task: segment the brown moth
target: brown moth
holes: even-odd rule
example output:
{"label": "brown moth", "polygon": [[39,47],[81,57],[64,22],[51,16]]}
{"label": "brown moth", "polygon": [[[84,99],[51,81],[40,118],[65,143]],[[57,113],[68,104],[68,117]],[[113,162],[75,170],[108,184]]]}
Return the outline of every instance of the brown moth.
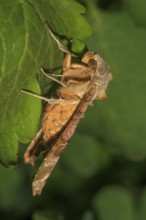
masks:
{"label": "brown moth", "polygon": [[95,99],[104,99],[106,96],[106,90],[109,82],[112,78],[109,67],[100,55],[91,51],[86,52],[79,63],[72,63],[71,60],[72,56],[73,56],[65,46],[59,42],[50,29],[46,23],[49,32],[53,38],[57,43],[59,49],[66,53],[63,64],[63,69],[60,81],[51,74],[46,74],[42,68],[42,72],[50,78],[56,81],[61,85],[52,99],[48,99],[48,98],[31,93],[25,90],[20,90],[23,92],[37,97],[48,102],[48,104],[44,111],[42,118],[42,127],[37,134],[30,144],[24,156],[25,163],[29,163],[33,165],[42,148],[43,147],[47,152],[35,176],[33,181],[32,186],[33,195],[40,195],[45,184],[60,157],[60,155],[66,146],[69,140],[73,134],[81,118],[83,118],[85,112],[88,107],[92,104]]}

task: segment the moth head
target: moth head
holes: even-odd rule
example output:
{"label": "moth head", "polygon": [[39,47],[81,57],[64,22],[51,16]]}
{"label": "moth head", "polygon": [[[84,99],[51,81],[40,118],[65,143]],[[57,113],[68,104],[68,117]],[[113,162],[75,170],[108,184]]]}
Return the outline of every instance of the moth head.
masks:
{"label": "moth head", "polygon": [[89,51],[85,53],[82,59],[82,63],[86,64],[92,69],[96,69],[97,67],[97,60],[95,58],[95,53],[91,51]]}

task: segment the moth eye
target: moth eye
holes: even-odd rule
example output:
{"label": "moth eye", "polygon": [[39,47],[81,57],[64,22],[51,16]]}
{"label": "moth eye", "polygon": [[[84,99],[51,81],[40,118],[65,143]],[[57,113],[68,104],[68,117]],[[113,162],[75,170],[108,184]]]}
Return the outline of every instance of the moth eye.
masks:
{"label": "moth eye", "polygon": [[93,59],[90,59],[88,62],[88,66],[93,69],[96,69],[97,65],[97,61]]}

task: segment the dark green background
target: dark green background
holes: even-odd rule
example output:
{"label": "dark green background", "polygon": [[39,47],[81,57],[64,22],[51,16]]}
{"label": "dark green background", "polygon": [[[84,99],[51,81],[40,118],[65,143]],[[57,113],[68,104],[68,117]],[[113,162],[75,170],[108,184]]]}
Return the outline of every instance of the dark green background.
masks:
{"label": "dark green background", "polygon": [[[70,0],[44,0],[36,1],[32,0],[22,1],[15,0],[11,1],[0,0],[1,5],[0,10],[0,48],[0,61],[1,65],[0,78],[0,159],[4,167],[0,166],[0,219],[26,220],[24,219],[40,220],[146,220],[146,192],[145,188],[146,178],[146,125],[145,120],[146,110],[146,60],[146,5],[144,0],[101,0],[97,1],[89,0],[76,1]],[[25,96],[18,91],[23,87],[39,93],[56,87],[52,82],[41,77],[39,70],[41,66],[48,68],[55,68],[61,66],[63,57],[53,41],[44,30],[43,24],[46,19],[57,36],[62,40],[67,39],[72,40],[72,51],[81,54],[83,50],[89,49],[101,54],[111,67],[113,75],[113,79],[108,88],[108,99],[104,101],[95,101],[94,106],[89,108],[80,123],[74,135],[47,183],[41,196],[32,198],[31,187],[32,178],[37,168],[33,168],[23,164],[23,154],[28,144],[18,146],[18,142],[26,143],[34,137],[38,127],[41,110],[41,102],[32,97]],[[10,169],[5,167],[11,167],[18,166]]]}

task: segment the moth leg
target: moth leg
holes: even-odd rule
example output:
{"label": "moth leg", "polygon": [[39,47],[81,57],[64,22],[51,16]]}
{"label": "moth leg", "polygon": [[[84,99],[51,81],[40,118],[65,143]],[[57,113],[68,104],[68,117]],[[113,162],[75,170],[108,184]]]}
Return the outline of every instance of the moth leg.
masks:
{"label": "moth leg", "polygon": [[86,66],[88,65],[76,63],[71,63],[71,55],[69,54],[68,53],[65,57],[63,65],[63,72],[62,81],[64,82],[65,77],[67,77],[67,81],[68,79],[70,83],[73,79],[74,81],[74,77],[77,78],[79,78],[79,70],[80,72],[80,78],[82,78],[81,74],[82,75],[84,75],[85,76],[90,74],[87,72],[91,72],[87,70],[90,69]]}
{"label": "moth leg", "polygon": [[[49,72],[51,73],[45,73],[48,75],[52,76],[56,78],[57,77],[62,77],[62,74],[57,74],[53,73]],[[44,70],[44,69],[43,68],[43,70]]]}
{"label": "moth leg", "polygon": [[89,68],[88,67],[88,65],[81,63],[82,64],[78,63],[72,63],[70,67],[73,69],[82,69],[80,68],[85,69]]}
{"label": "moth leg", "polygon": [[68,71],[66,70],[70,69],[71,65],[71,61],[72,55],[70,54],[66,54],[66,55],[63,62],[63,72]]}
{"label": "moth leg", "polygon": [[30,95],[45,101],[49,103],[50,103],[55,99],[48,99],[48,98],[37,94],[33,92],[27,90],[21,89],[20,91],[23,93]]}
{"label": "moth leg", "polygon": [[44,24],[45,29],[48,31],[51,36],[56,42],[59,49],[63,52],[69,54],[73,54],[71,55],[76,57],[76,55],[71,53],[68,48],[59,41],[54,34],[48,24],[46,20],[46,22]]}
{"label": "moth leg", "polygon": [[63,86],[64,87],[66,87],[66,84],[62,82],[57,79],[51,74],[45,72],[43,68],[41,68],[41,72],[47,77],[50,79],[51,79],[56,82]]}

